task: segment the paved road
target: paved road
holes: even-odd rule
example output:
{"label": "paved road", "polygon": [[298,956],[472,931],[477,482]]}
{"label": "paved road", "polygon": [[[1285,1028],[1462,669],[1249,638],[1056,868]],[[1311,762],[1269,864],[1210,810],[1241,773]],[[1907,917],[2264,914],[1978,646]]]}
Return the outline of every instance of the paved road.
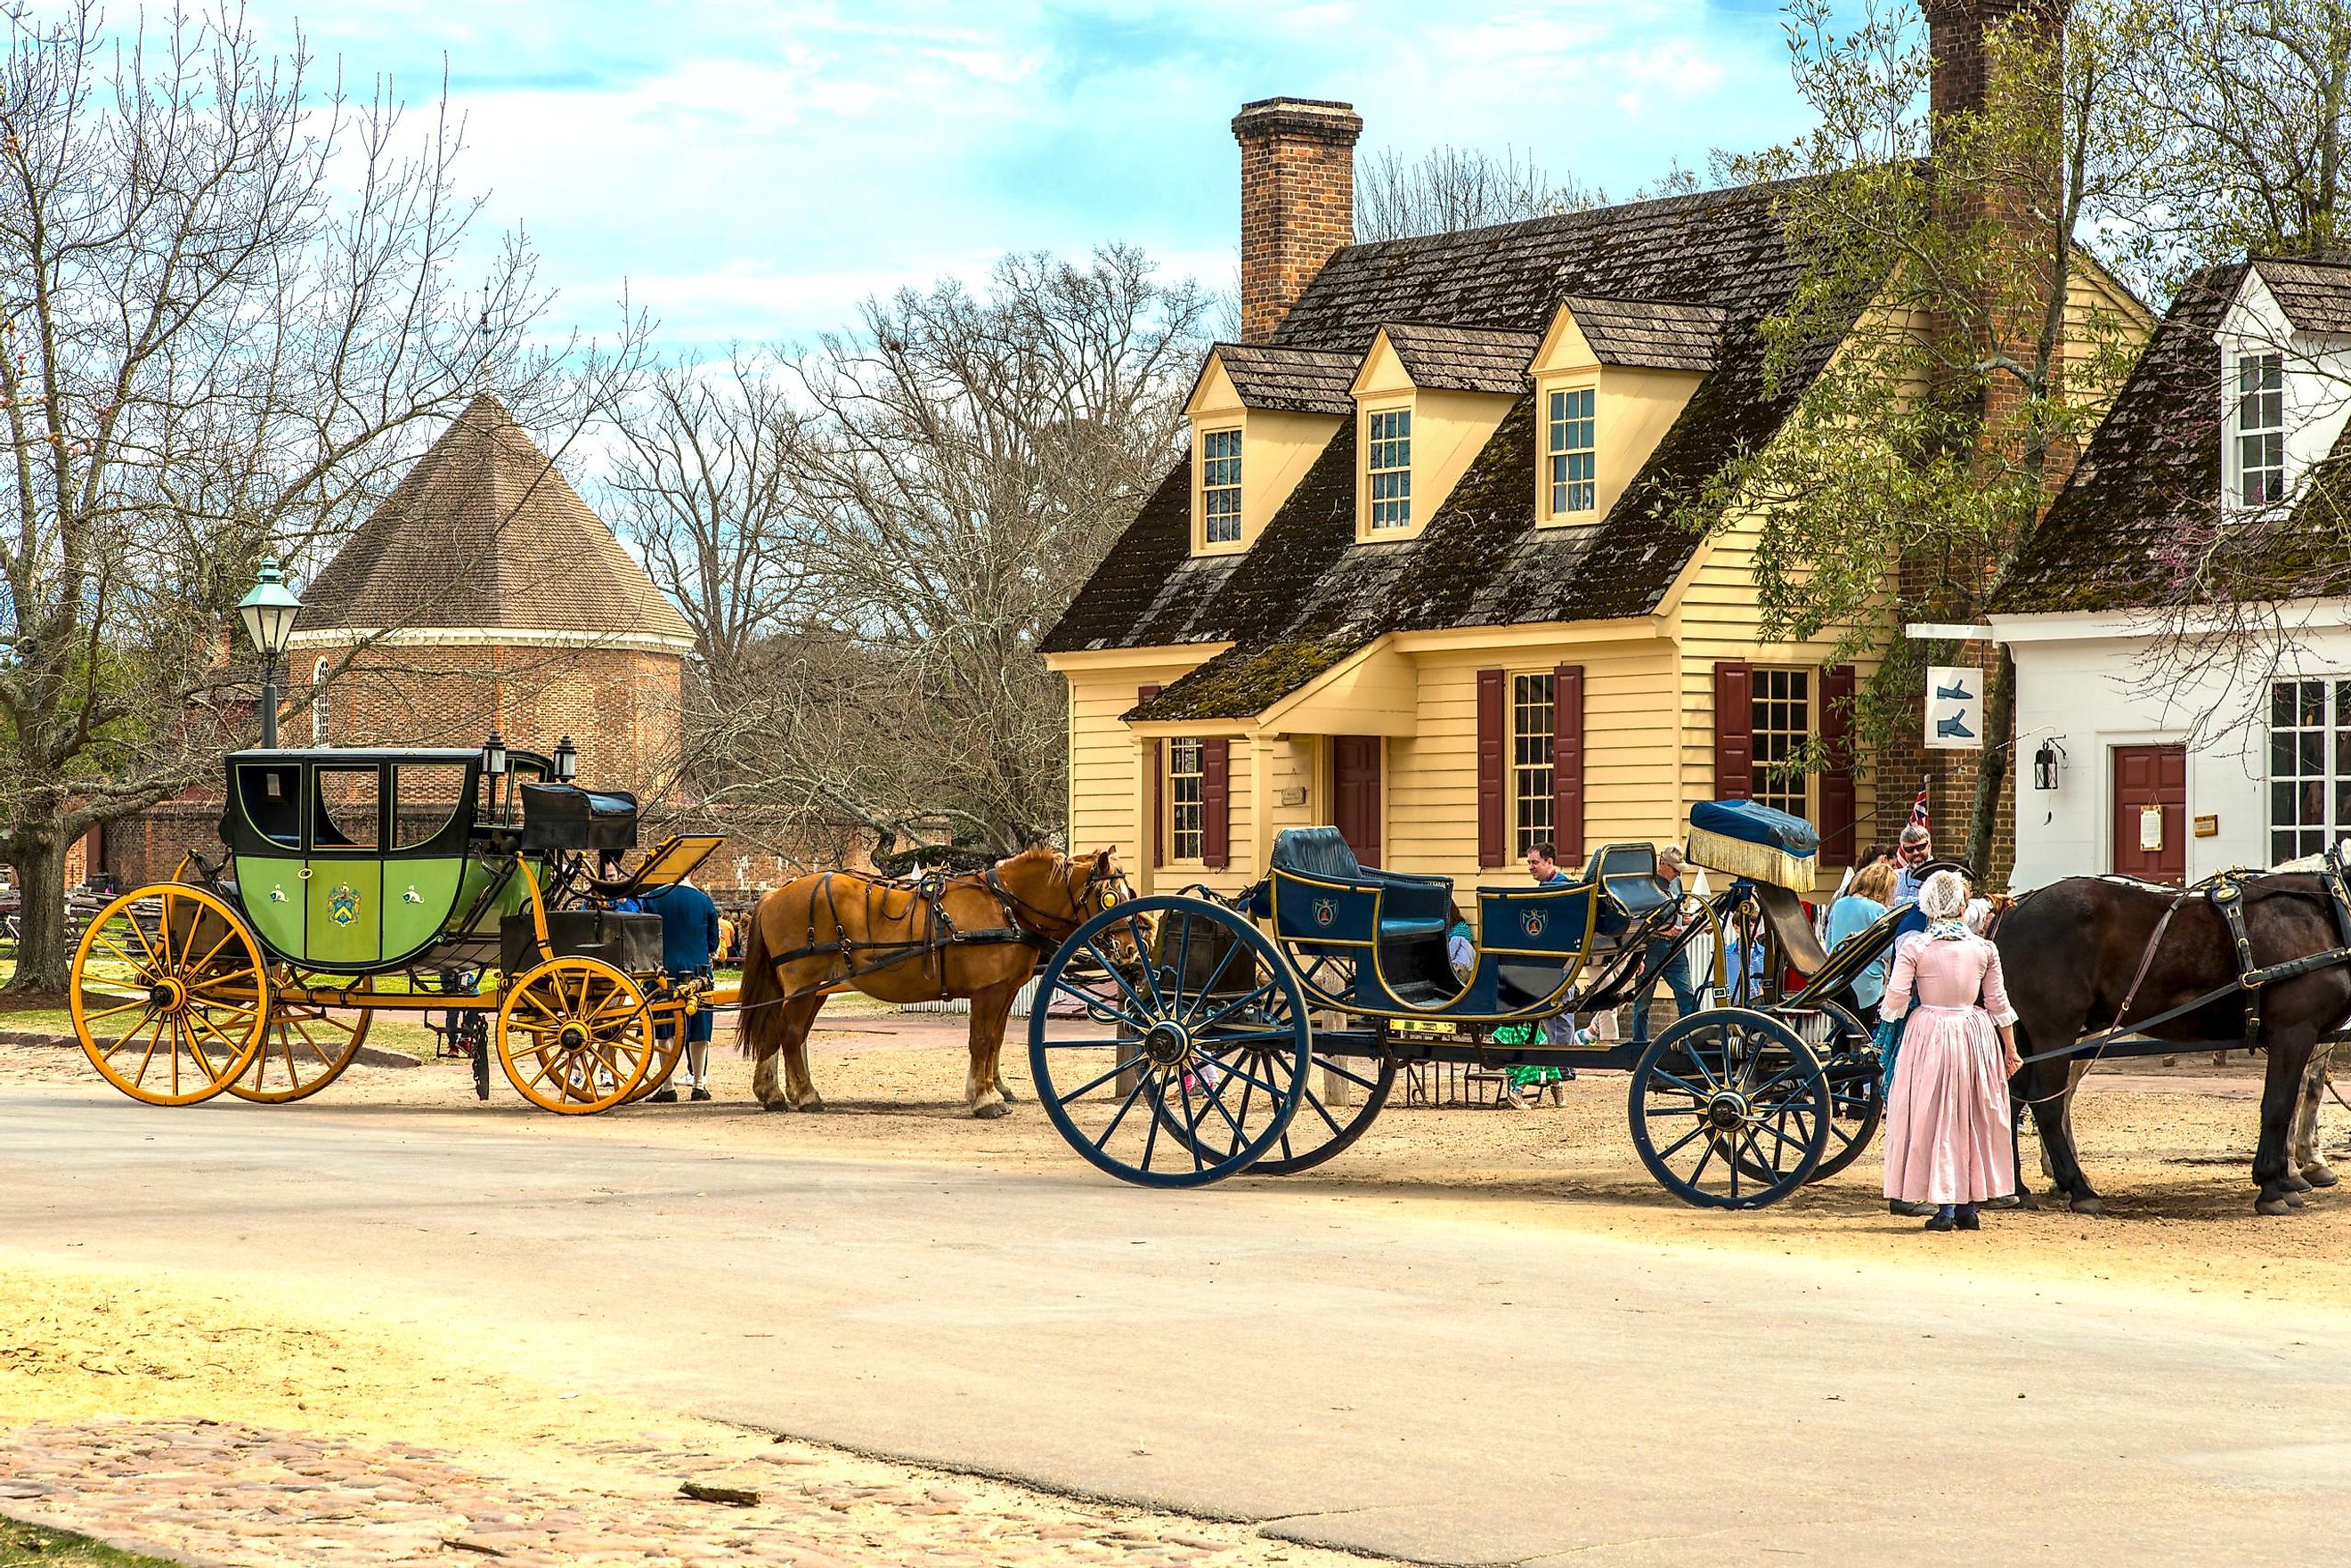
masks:
{"label": "paved road", "polygon": [[1081,1173],[1015,1176],[949,1167],[727,1155],[363,1105],[150,1111],[91,1091],[0,1092],[0,1240],[89,1262],[186,1264],[365,1284],[392,1312],[473,1301],[487,1335],[525,1344],[541,1322],[624,1392],[808,1437],[1269,1524],[1274,1533],[1433,1562],[1625,1564],[1776,1560],[1989,1561],[1992,1552],[2104,1563],[2311,1561],[2331,1542],[2351,1439],[2351,1349],[2340,1302],[2314,1306],[2308,1321],[2000,1283],[1957,1285],[1807,1260],[1641,1246],[1575,1232],[1553,1210],[1255,1183],[1192,1195],[1144,1194]]}

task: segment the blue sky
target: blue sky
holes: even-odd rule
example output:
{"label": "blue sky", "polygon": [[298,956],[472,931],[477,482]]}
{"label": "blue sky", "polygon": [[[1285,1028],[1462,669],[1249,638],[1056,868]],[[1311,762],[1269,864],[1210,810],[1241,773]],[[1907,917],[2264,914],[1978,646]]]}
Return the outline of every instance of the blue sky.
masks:
{"label": "blue sky", "polygon": [[412,103],[430,99],[444,66],[471,143],[464,177],[491,196],[490,219],[530,232],[561,295],[558,320],[603,327],[623,285],[661,319],[665,344],[687,352],[727,340],[801,338],[846,323],[861,296],[950,274],[974,277],[1007,248],[1080,252],[1113,239],[1138,243],[1174,271],[1227,288],[1237,271],[1237,157],[1227,122],[1244,100],[1282,93],[1352,100],[1368,123],[1363,149],[1513,144],[1560,173],[1623,192],[1719,146],[1754,148],[1800,127],[1771,5],[1698,0],[1583,0],[1520,5],[1227,0],[1106,5],[737,3],[734,0],[326,0],[304,9],[257,0],[254,19],[272,43],[287,43],[298,20],[315,50],[360,80],[388,71]]}

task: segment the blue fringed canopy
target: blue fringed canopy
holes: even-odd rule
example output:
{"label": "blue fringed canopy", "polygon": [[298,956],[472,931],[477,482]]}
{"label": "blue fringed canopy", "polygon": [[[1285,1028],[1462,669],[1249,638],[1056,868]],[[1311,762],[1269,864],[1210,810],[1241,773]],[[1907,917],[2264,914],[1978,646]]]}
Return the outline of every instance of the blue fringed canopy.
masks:
{"label": "blue fringed canopy", "polygon": [[1747,800],[1698,802],[1691,808],[1688,854],[1694,862],[1726,873],[1766,882],[1808,894],[1816,884],[1818,833],[1812,824],[1799,817]]}

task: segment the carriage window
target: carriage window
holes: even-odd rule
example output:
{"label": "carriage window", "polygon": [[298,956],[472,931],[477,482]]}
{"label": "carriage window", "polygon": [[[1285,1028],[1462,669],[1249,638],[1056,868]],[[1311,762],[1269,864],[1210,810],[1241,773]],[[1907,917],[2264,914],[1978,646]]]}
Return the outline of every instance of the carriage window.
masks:
{"label": "carriage window", "polygon": [[1810,777],[1795,768],[1812,731],[1811,672],[1802,670],[1757,668],[1753,671],[1751,702],[1751,797],[1755,802],[1802,818],[1810,819]]}
{"label": "carriage window", "polygon": [[298,788],[301,769],[295,764],[246,765],[238,767],[239,793],[246,817],[254,828],[264,836],[288,848],[298,847],[300,840]]}
{"label": "carriage window", "polygon": [[332,849],[375,849],[379,842],[380,776],[377,767],[360,768],[319,767],[314,770],[312,846]]}
{"label": "carriage window", "polygon": [[1203,741],[1196,737],[1176,737],[1168,742],[1166,801],[1169,816],[1167,839],[1170,858],[1176,861],[1200,861],[1205,855],[1205,770]]}
{"label": "carriage window", "polygon": [[1241,497],[1241,430],[1207,431],[1204,435],[1201,465],[1202,534],[1205,544],[1237,543],[1242,538]]}
{"label": "carriage window", "polygon": [[2351,836],[2351,679],[2274,681],[2270,727],[2271,856],[2273,863],[2322,852],[2331,837]]}
{"label": "carriage window", "polygon": [[1555,826],[1553,757],[1555,732],[1554,676],[1544,674],[1518,675],[1513,678],[1511,781],[1518,856],[1523,857],[1535,844],[1552,839]]}
{"label": "carriage window", "polygon": [[1369,526],[1374,531],[1411,526],[1411,413],[1410,409],[1371,413],[1366,419],[1366,474],[1369,488]]}
{"label": "carriage window", "polygon": [[393,847],[407,848],[428,842],[445,828],[461,802],[467,771],[461,763],[413,763],[399,765],[394,770]]}

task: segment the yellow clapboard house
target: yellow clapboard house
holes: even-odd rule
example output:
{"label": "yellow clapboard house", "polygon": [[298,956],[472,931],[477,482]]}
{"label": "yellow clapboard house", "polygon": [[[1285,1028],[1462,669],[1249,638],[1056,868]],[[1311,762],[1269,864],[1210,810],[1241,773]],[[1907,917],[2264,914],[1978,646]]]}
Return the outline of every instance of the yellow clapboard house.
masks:
{"label": "yellow clapboard house", "polygon": [[1344,106],[1278,99],[1242,111],[1244,342],[1208,352],[1189,402],[1190,449],[1149,497],[1043,645],[1069,685],[1071,843],[1115,846],[1143,888],[1241,886],[1262,875],[1274,833],[1288,826],[1335,823],[1364,862],[1475,884],[1512,876],[1531,844],[1551,840],[1567,862],[1610,841],[1675,841],[1695,800],[1753,797],[1819,823],[1827,877],[1889,831],[1874,823],[1871,782],[1852,763],[1799,775],[1775,766],[1811,737],[1839,745],[1851,695],[1868,670],[1827,664],[1827,644],[1763,643],[1751,573],[1752,519],[1699,536],[1676,516],[1721,465],[1771,436],[1835,346],[1768,386],[1758,330],[1800,281],[1767,186],[1719,191],[1383,244],[1349,246],[1353,117]]}

